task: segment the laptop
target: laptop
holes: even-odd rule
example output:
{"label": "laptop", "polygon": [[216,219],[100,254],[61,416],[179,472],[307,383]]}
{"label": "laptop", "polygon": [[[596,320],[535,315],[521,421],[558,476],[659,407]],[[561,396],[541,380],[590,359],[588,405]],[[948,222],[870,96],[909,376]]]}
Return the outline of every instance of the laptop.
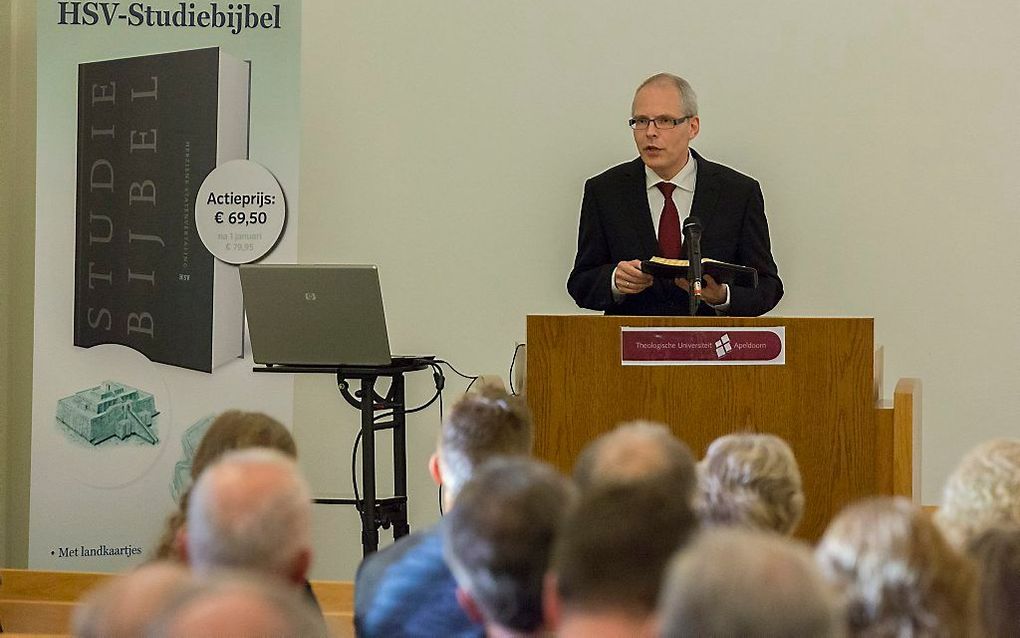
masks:
{"label": "laptop", "polygon": [[304,265],[251,264],[239,266],[243,298],[254,362],[267,365],[322,366],[354,365],[373,366],[390,365],[392,362],[377,266],[371,265]]}

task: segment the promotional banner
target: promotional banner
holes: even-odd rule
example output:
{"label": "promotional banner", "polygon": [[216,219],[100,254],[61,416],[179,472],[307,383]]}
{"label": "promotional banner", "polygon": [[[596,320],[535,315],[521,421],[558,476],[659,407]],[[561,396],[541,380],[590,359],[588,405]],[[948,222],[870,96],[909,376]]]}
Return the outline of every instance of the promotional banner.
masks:
{"label": "promotional banner", "polygon": [[247,342],[237,264],[254,261],[295,263],[298,196],[300,40],[300,2],[82,2],[42,0],[38,5],[38,88],[36,257],[31,510],[29,566],[38,569],[109,571],[124,569],[149,558],[166,518],[189,481],[190,457],[214,415],[231,408],[265,412],[289,425],[293,411],[293,381],[284,375],[255,375]]}

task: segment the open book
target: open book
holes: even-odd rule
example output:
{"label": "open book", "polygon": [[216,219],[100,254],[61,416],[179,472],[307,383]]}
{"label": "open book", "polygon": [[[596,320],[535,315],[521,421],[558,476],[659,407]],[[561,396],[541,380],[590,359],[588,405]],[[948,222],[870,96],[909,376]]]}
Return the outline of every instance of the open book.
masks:
{"label": "open book", "polygon": [[[751,288],[758,288],[758,273],[754,268],[703,257],[701,261],[703,273],[711,275],[718,283],[722,283]],[[652,257],[652,259],[641,261],[641,270],[656,277],[677,278],[686,278],[689,265],[688,260],[678,260],[659,257]]]}

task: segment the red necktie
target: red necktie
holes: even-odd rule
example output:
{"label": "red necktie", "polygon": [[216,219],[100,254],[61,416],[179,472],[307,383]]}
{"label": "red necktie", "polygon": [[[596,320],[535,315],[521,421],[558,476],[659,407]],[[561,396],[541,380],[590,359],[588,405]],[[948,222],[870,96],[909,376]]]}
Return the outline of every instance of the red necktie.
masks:
{"label": "red necktie", "polygon": [[661,256],[670,259],[679,259],[681,255],[681,229],[678,211],[671,195],[677,185],[666,182],[659,182],[656,186],[663,193],[665,200],[659,222],[658,233],[658,240]]}

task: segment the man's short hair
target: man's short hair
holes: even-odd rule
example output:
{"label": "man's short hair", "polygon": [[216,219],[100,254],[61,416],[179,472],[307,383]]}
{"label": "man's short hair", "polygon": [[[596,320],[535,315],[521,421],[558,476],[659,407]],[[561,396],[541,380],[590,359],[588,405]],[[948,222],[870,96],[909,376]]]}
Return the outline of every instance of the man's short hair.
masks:
{"label": "man's short hair", "polygon": [[262,448],[252,448],[228,453],[202,473],[194,487],[189,505],[187,526],[189,563],[200,571],[216,567],[258,570],[288,577],[287,571],[300,552],[310,549],[311,496],[309,488],[293,461],[279,452]]}
{"label": "man's short hair", "polygon": [[452,510],[442,521],[444,553],[460,588],[466,591],[481,609],[488,623],[513,630],[531,632],[543,626],[542,588],[553,544],[564,515],[573,497],[572,485],[547,464],[524,458],[498,458],[485,463],[465,486]]}
{"label": "man's short hair", "polygon": [[658,608],[662,635],[677,638],[712,636],[716,638],[763,636],[778,638],[841,636],[843,627],[839,599],[822,577],[807,547],[791,539],[758,531],[733,528],[713,528],[704,531],[674,558],[669,569]]}
{"label": "man's short hair", "polygon": [[906,498],[879,497],[868,499],[847,507],[832,521],[818,545],[815,555],[823,572],[843,593],[848,603],[847,618],[851,633],[861,635],[931,635],[964,636],[971,635],[976,613],[975,567],[948,544],[928,514]]}
{"label": "man's short hair", "polygon": [[950,542],[959,548],[965,547],[968,542],[984,530],[993,526],[1011,524],[1020,525],[1020,440],[1000,438],[982,443],[967,453],[948,479],[944,489],[943,502],[936,515],[936,520]]}
{"label": "man's short hair", "polygon": [[791,448],[782,438],[768,434],[731,434],[716,439],[710,446],[705,457],[699,465],[699,489],[698,508],[702,521],[710,525],[737,526],[775,531],[782,534],[791,534],[801,519],[804,507],[804,498],[799,468]]}
{"label": "man's short hair", "polygon": [[602,610],[611,610],[638,617],[647,616],[654,611],[663,574],[670,557],[686,542],[697,526],[697,521],[686,500],[678,497],[676,490],[664,481],[639,481],[637,482],[599,485],[582,494],[580,501],[565,522],[554,554],[552,570],[556,575],[557,594],[564,613],[589,613]]}
{"label": "man's short hair", "polygon": [[533,444],[531,416],[524,402],[519,398],[497,390],[488,390],[482,393],[467,395],[454,405],[441,427],[438,450],[442,471],[444,488],[451,497],[456,496],[465,483],[471,478],[476,468],[489,459],[497,456],[530,455]]}
{"label": "man's short hair", "polygon": [[681,101],[680,107],[683,115],[698,115],[698,109],[697,95],[687,80],[679,76],[669,73],[662,72],[651,76],[642,82],[636,90],[635,94],[646,86],[654,84],[667,84],[676,88],[680,95]]}
{"label": "man's short hair", "polygon": [[633,421],[618,425],[614,430],[602,435],[587,445],[580,454],[574,468],[574,480],[582,491],[597,485],[612,483],[623,483],[650,479],[661,480],[674,486],[675,491],[689,501],[693,497],[697,478],[694,459],[688,447],[663,424],[646,421]]}

